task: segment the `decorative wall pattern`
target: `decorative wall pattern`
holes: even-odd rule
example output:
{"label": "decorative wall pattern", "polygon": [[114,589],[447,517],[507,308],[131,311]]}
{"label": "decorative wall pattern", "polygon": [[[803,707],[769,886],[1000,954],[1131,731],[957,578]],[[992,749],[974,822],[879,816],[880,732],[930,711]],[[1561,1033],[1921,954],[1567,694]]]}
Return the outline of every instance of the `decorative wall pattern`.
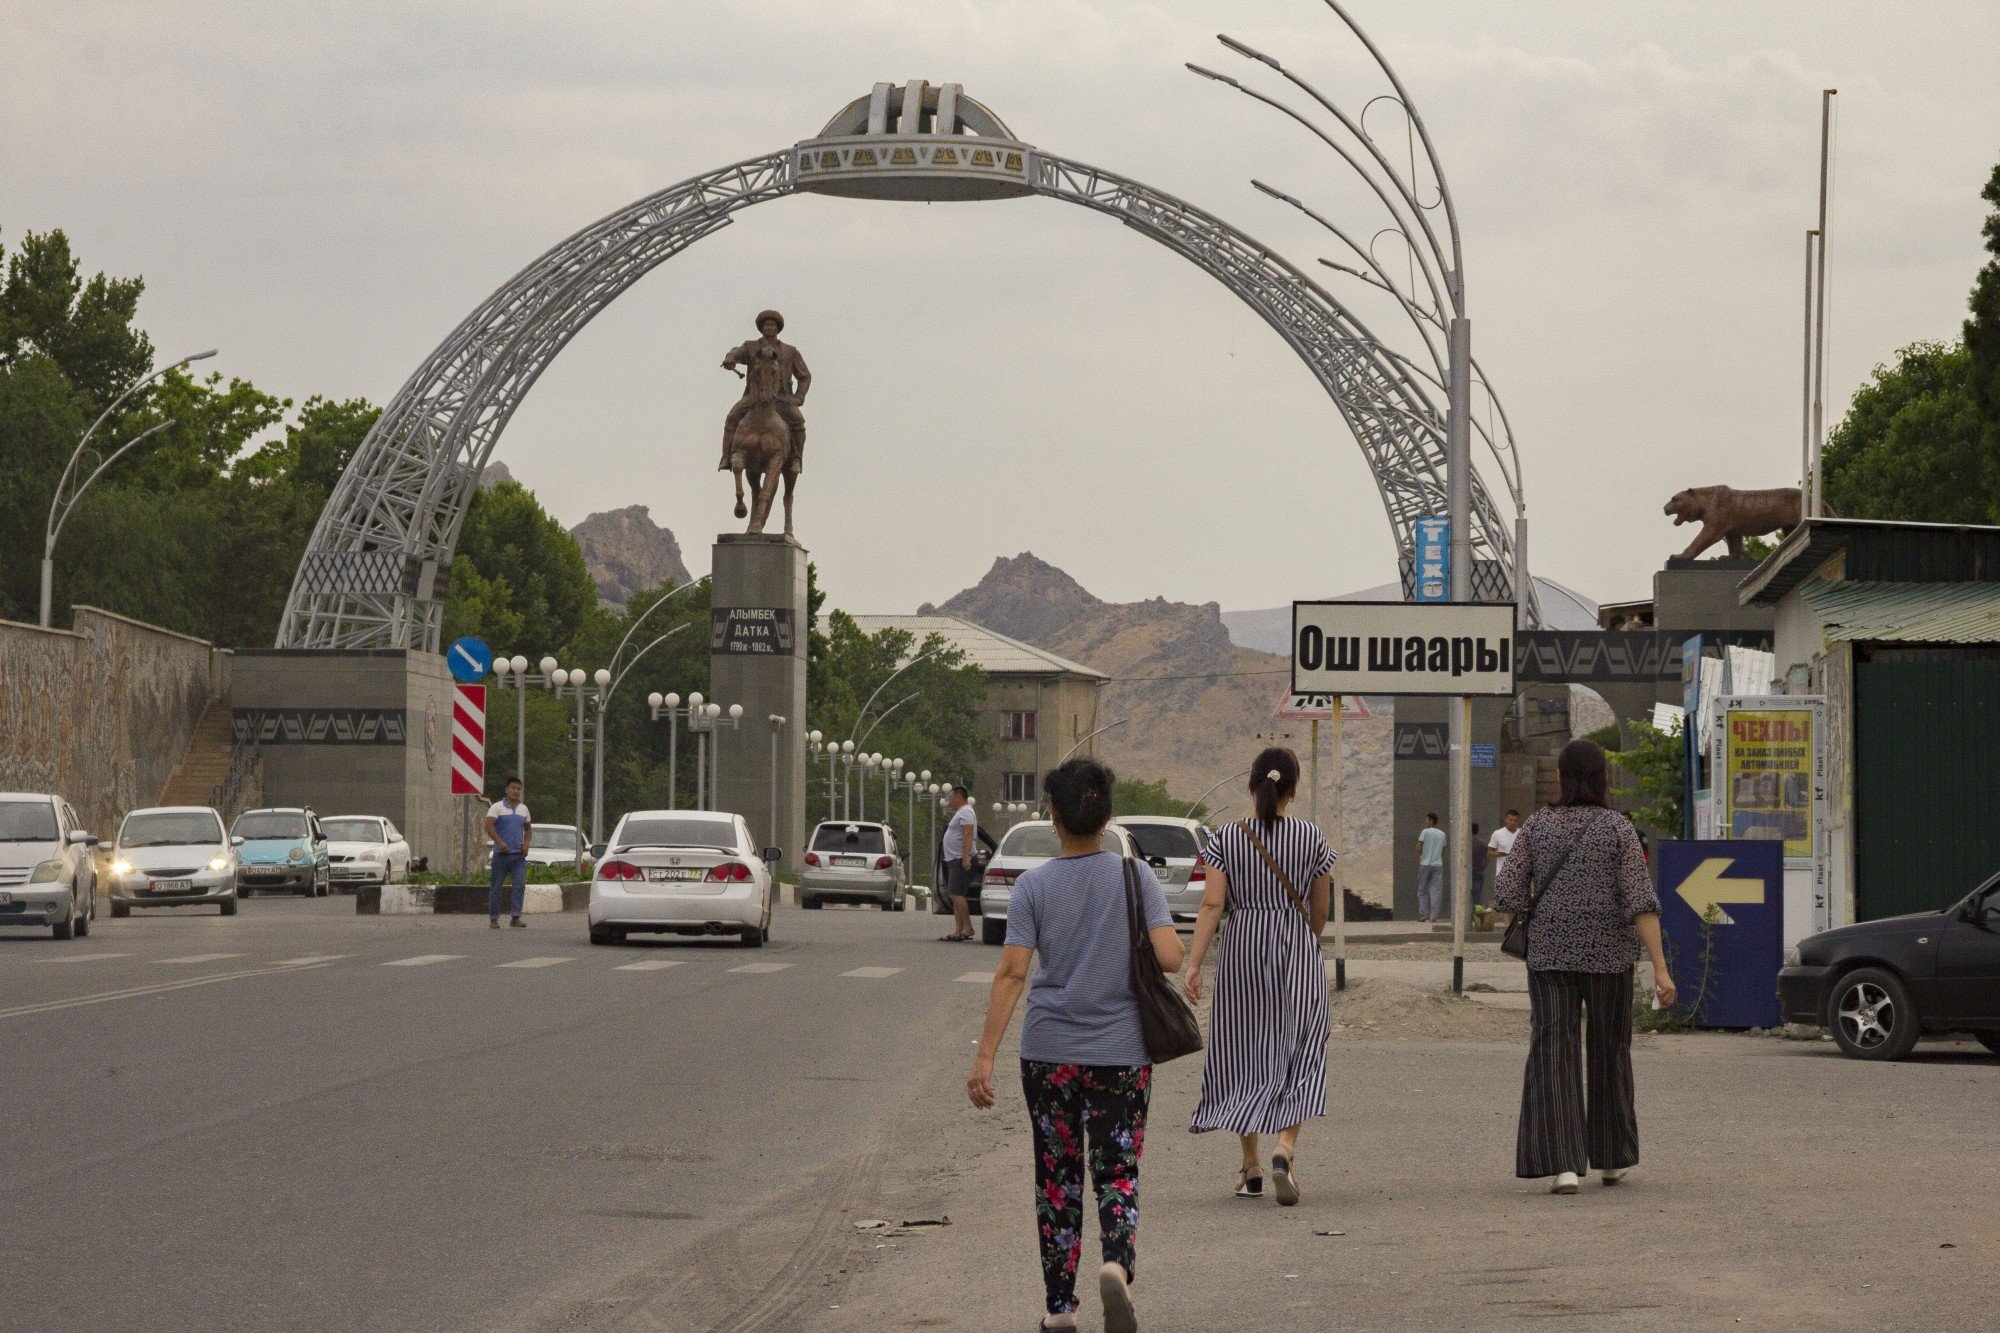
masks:
{"label": "decorative wall pattern", "polygon": [[406,710],[379,708],[241,708],[234,710],[232,721],[236,744],[255,744],[260,746],[310,744],[404,745],[407,735]]}

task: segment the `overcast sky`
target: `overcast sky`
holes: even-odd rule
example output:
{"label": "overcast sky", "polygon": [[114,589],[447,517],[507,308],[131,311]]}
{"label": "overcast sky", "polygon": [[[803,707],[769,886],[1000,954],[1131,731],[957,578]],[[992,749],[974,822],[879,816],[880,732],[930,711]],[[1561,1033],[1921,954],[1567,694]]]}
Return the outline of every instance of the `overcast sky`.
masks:
{"label": "overcast sky", "polygon": [[[958,81],[1027,141],[1181,194],[1313,269],[1331,240],[1247,184],[1267,179],[1365,234],[1380,216],[1333,156],[1276,114],[1181,69],[1187,60],[1254,75],[1212,39],[1222,29],[1275,53],[1354,107],[1379,87],[1319,0],[769,0],[763,3],[141,4],[0,0],[0,241],[62,226],[92,268],[147,278],[141,315],[163,356],[220,345],[219,367],[278,394],[389,397],[435,344],[502,281],[573,230],[673,182],[807,138],[877,80]],[[582,332],[529,396],[496,453],[563,521],[637,502],[677,533],[697,573],[729,520],[727,481],[713,473],[722,416],[740,388],[717,364],[762,306],[777,305],[816,375],[798,527],[838,605],[903,612],[974,582],[997,555],[1034,550],[1110,600],[1161,596],[1243,609],[1361,587],[1393,576],[1394,549],[1371,476],[1326,395],[1270,328],[1196,268],[1101,216],[1044,199],[930,206],[794,197],[758,208],[651,274]],[[1536,571],[1606,600],[1649,595],[1651,571],[1685,542],[1659,508],[1682,485],[1794,485],[1798,468],[1803,234],[1815,210],[1819,89],[1840,88],[1831,253],[1830,426],[1870,367],[1913,339],[1955,337],[1980,256],[1978,191],[2000,153],[2000,7],[1990,3],[1352,3],[1420,103],[1460,205],[1476,353],[1498,384],[1524,452]],[[1376,328],[1393,329],[1390,310],[1336,285]]]}

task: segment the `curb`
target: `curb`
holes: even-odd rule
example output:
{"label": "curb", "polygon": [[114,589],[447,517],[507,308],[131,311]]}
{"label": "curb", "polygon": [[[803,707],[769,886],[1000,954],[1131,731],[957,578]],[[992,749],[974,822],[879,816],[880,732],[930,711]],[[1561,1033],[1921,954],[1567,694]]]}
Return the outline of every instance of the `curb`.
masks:
{"label": "curb", "polygon": [[[469,884],[425,885],[395,884],[384,886],[363,886],[354,894],[357,915],[484,914],[487,908],[488,886]],[[531,884],[526,887],[523,914],[583,912],[588,908],[589,883],[568,884]]]}

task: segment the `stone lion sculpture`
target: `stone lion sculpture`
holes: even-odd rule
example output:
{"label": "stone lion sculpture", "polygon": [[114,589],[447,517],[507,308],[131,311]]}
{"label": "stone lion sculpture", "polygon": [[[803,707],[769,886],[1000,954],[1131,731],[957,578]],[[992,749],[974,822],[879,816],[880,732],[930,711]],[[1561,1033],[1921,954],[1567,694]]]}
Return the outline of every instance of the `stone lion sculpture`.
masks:
{"label": "stone lion sculpture", "polygon": [[1801,491],[1797,488],[1739,490],[1723,485],[1684,489],[1673,496],[1662,512],[1673,517],[1676,525],[1699,521],[1701,529],[1680,558],[1693,559],[1719,542],[1726,542],[1730,556],[1742,556],[1744,539],[1798,526],[1802,518]]}

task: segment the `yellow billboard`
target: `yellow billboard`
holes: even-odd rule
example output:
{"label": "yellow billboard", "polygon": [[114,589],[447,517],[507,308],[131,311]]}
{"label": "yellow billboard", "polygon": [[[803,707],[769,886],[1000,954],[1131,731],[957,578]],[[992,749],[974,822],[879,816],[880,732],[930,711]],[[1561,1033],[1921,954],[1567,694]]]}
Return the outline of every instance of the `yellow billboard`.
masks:
{"label": "yellow billboard", "polygon": [[1727,728],[1723,739],[1725,813],[1729,838],[1783,840],[1786,858],[1806,858],[1814,855],[1813,772],[1815,709],[1727,710]]}

